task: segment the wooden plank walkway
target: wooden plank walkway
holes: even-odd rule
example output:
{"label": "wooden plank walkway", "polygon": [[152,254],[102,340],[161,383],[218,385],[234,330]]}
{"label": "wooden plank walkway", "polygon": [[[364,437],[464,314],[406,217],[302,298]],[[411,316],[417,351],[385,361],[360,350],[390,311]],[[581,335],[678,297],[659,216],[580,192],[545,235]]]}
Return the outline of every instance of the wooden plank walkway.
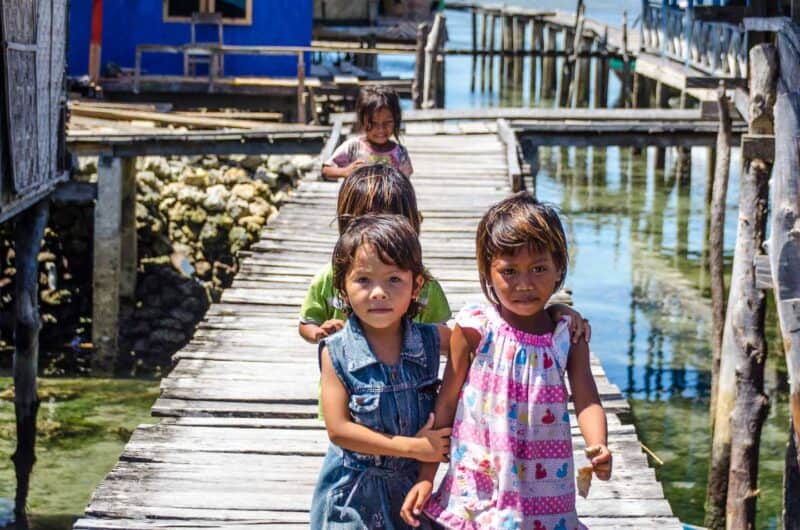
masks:
{"label": "wooden plank walkway", "polygon": [[[328,259],[336,237],[334,220],[338,184],[306,180],[247,254],[235,282],[210,309],[191,343],[176,355],[176,368],[162,383],[162,393],[152,410],[160,423],[137,427],[114,469],[97,488],[77,529],[143,529],[177,527],[214,528],[307,528],[311,495],[328,442],[323,424],[316,419],[318,379],[316,348],[301,340],[296,331],[299,306],[310,278]],[[422,125],[405,136],[416,170],[413,180],[424,217],[422,241],[427,266],[442,284],[454,309],[481,298],[474,258],[474,230],[484,209],[510,192],[505,149],[490,122],[475,133],[432,134]],[[619,420],[631,411],[616,386],[609,382],[595,357],[592,366],[609,419],[610,445],[615,456],[614,479],[606,483],[595,481],[588,500],[578,498],[578,512],[590,528],[680,528],[642,451],[633,426]],[[583,442],[572,415],[576,457],[582,459]]]}

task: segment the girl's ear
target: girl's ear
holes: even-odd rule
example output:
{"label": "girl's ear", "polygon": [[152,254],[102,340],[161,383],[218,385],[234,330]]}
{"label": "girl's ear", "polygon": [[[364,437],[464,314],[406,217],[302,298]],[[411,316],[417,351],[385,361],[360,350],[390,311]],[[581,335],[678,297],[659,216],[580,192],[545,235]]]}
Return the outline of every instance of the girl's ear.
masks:
{"label": "girl's ear", "polygon": [[421,275],[418,275],[414,281],[414,287],[412,291],[412,299],[416,300],[418,297],[423,286],[425,282],[425,278]]}

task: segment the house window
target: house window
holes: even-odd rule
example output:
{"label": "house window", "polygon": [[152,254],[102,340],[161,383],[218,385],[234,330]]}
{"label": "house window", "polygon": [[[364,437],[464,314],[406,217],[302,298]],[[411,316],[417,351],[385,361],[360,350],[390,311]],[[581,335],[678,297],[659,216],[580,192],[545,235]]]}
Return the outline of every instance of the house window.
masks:
{"label": "house window", "polygon": [[252,0],[163,0],[163,13],[165,22],[190,22],[193,13],[218,13],[222,15],[224,24],[237,25],[252,25]]}

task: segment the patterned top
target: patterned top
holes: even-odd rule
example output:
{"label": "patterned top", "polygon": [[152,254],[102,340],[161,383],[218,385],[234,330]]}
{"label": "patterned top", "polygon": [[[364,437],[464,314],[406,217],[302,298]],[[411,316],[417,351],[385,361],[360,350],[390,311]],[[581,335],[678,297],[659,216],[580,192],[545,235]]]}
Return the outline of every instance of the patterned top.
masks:
{"label": "patterned top", "polygon": [[464,309],[456,316],[456,323],[462,327],[474,329],[480,333],[481,340],[460,395],[451,438],[451,462],[445,478],[426,506],[425,513],[447,528],[470,529],[570,530],[582,528],[575,511],[575,490],[570,423],[564,377],[570,343],[567,319],[560,321],[552,333],[533,335],[514,328],[504,321],[494,306],[472,306]]}
{"label": "patterned top", "polygon": [[398,143],[391,142],[392,148],[387,151],[376,151],[364,136],[350,138],[337,148],[328,160],[323,161],[323,165],[331,165],[339,167],[345,167],[357,160],[363,160],[367,165],[382,164],[393,167],[403,173],[406,177],[410,177],[413,171],[407,149]]}

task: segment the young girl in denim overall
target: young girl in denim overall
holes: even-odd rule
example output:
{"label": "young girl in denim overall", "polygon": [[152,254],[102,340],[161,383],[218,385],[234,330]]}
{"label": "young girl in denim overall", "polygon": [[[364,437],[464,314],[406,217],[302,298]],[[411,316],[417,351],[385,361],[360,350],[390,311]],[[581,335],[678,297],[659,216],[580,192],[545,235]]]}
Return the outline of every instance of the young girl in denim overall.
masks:
{"label": "young girl in denim overall", "polygon": [[449,344],[449,331],[446,327],[411,322],[417,310],[416,299],[425,280],[420,247],[416,232],[405,217],[396,215],[366,215],[352,221],[335,246],[332,260],[335,287],[350,315],[342,330],[321,342],[322,404],[326,426],[331,443],[320,473],[311,508],[311,529],[405,529],[409,526],[400,518],[400,509],[406,494],[416,481],[420,462],[444,462],[449,450],[449,428],[434,430],[432,413],[437,389],[440,348]]}

